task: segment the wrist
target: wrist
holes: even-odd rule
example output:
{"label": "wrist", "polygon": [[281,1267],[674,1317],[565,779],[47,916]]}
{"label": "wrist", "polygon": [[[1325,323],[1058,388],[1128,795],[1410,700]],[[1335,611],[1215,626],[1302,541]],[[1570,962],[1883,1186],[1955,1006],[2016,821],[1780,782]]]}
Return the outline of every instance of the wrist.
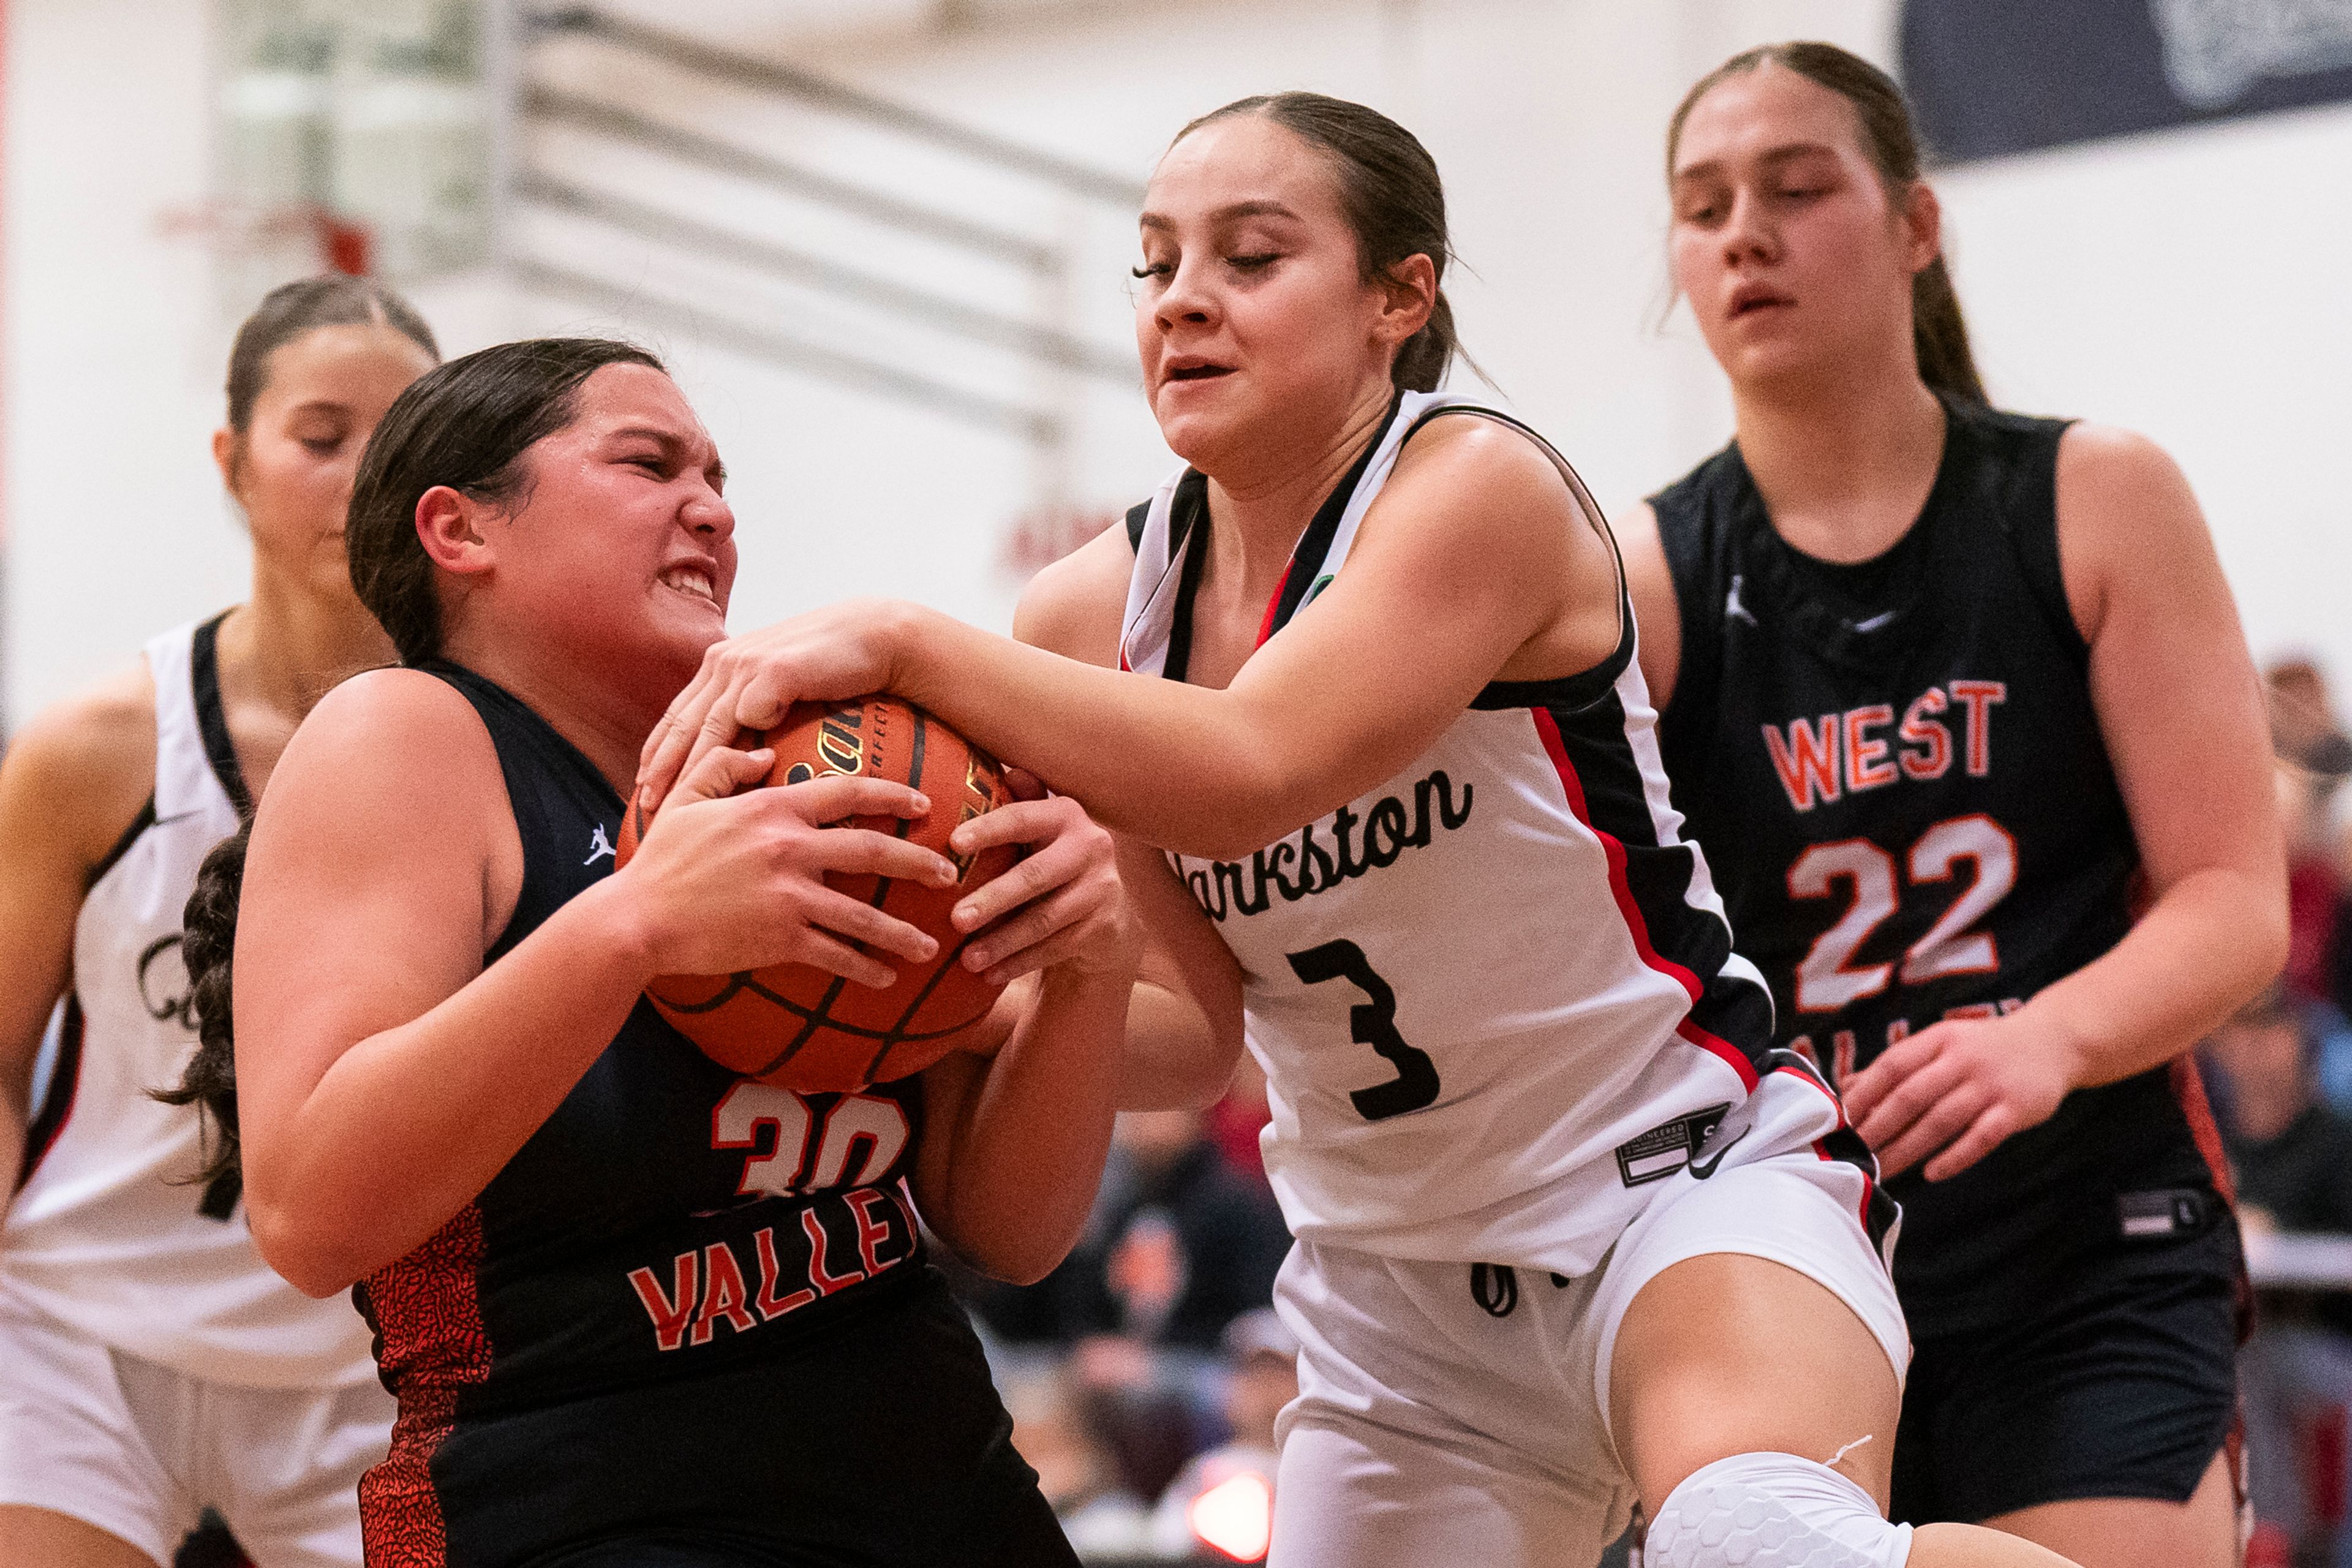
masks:
{"label": "wrist", "polygon": [[2049,1005],[2046,997],[2038,997],[2011,1017],[2021,1023],[2031,1017],[2042,1038],[2031,1047],[2053,1064],[2063,1082],[2065,1093],[2100,1082],[2094,1070],[2097,1054],[2092,1032],[2062,1006]]}
{"label": "wrist", "polygon": [[567,914],[583,922],[585,938],[604,963],[607,973],[626,978],[634,989],[641,990],[661,973],[653,927],[635,895],[636,891],[619,872],[594,883],[559,911],[557,919]]}
{"label": "wrist", "polygon": [[928,607],[907,600],[889,600],[877,605],[876,629],[882,640],[886,675],[884,689],[900,695],[919,707],[929,709],[931,705],[924,677],[934,662],[929,657],[930,643],[936,632],[935,623],[943,618]]}

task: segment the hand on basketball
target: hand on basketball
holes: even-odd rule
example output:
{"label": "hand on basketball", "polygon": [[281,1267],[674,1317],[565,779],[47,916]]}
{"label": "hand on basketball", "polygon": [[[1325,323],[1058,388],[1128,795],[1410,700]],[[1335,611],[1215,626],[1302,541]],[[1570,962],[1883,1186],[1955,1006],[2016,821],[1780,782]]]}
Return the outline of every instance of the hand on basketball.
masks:
{"label": "hand on basketball", "polygon": [[2073,1085],[2070,1049],[2026,1013],[1996,1018],[1944,1020],[1896,1044],[1841,1087],[1851,1121],[1879,1158],[1883,1175],[1892,1176],[1924,1162],[1927,1180],[1942,1181],[1973,1165],[2007,1137],[2048,1120]]}
{"label": "hand on basketball", "polygon": [[652,821],[641,847],[613,880],[630,889],[654,973],[722,974],[783,963],[805,963],[868,987],[886,988],[898,978],[888,964],[849,945],[851,941],[918,963],[932,957],[938,943],[919,929],[825,885],[825,872],[870,873],[945,888],[956,881],[956,868],[945,857],[887,833],[829,825],[853,816],[920,816],[930,808],[926,797],[904,785],[869,778],[840,775],[736,794],[766,776],[774,753],[719,748],[704,753]]}
{"label": "hand on basketball", "polygon": [[888,689],[890,672],[885,629],[891,619],[885,601],[863,600],[837,604],[714,645],[707,650],[699,670],[674,700],[643,747],[636,792],[648,810],[657,807],[680,778],[715,749],[731,746],[743,731],[764,731],[779,723],[793,702],[849,698]]}
{"label": "hand on basketball", "polygon": [[1024,845],[1026,857],[960,902],[951,915],[957,931],[987,932],[969,944],[960,961],[997,984],[1057,965],[1085,975],[1132,974],[1139,960],[1141,937],[1118,874],[1112,837],[1069,797],[1049,795],[1034,775],[1008,767],[1005,782],[1019,799],[960,826],[950,839],[954,851],[966,857],[995,845]]}

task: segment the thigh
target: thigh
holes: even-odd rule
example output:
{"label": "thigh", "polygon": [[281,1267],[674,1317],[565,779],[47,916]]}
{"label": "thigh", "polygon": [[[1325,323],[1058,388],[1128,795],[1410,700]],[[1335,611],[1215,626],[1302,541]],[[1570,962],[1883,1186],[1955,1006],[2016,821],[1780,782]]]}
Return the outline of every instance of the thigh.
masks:
{"label": "thigh", "polygon": [[[111,1352],[44,1318],[0,1306],[0,1568],[36,1563],[164,1563],[195,1520],[195,1510],[160,1458],[124,1393]],[[145,1412],[145,1426],[172,1426],[176,1410]]]}
{"label": "thigh", "polygon": [[2084,1568],[2238,1568],[2240,1535],[2237,1488],[2226,1454],[2216,1453],[2190,1497],[2181,1503],[2134,1498],[2096,1498],[2039,1505],[1987,1520],[1990,1526],[2045,1546]]}
{"label": "thigh", "polygon": [[1786,1452],[1837,1468],[1885,1503],[1909,1347],[1890,1277],[1845,1189],[1822,1174],[1825,1163],[1809,1149],[1722,1164],[1704,1185],[1683,1175],[1627,1233],[1607,1264],[1595,1310],[1603,1348],[1595,1371],[1616,1452],[1652,1512],[1685,1476],[1717,1459],[1745,1452]]}
{"label": "thigh", "polygon": [[257,1568],[358,1568],[362,1559],[358,1502],[359,1479],[386,1456],[394,1405],[389,1394],[372,1382],[331,1391],[213,1389],[205,1430],[214,1479],[211,1498]]}
{"label": "thigh", "polygon": [[1480,1568],[1588,1568],[1624,1527],[1624,1503],[1608,1489],[1580,1489],[1572,1479],[1538,1475],[1471,1441],[1448,1441],[1378,1426],[1342,1413],[1300,1413],[1288,1422],[1281,1454],[1268,1568],[1423,1568],[1476,1564]]}
{"label": "thigh", "polygon": [[0,1504],[0,1568],[155,1568],[162,1560],[114,1534],[75,1518],[45,1509]]}

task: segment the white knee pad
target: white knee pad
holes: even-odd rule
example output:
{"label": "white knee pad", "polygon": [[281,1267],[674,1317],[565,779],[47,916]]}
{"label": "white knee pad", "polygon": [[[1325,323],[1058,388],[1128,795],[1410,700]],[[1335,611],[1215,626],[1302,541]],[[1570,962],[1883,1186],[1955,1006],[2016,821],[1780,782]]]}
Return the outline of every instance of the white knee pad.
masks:
{"label": "white knee pad", "polygon": [[1696,1471],[1670,1493],[1647,1530],[1643,1559],[1645,1568],[1901,1568],[1908,1558],[1913,1529],[1885,1521],[1865,1491],[1850,1479],[1821,1463],[1789,1454],[1762,1452],[1732,1456]]}

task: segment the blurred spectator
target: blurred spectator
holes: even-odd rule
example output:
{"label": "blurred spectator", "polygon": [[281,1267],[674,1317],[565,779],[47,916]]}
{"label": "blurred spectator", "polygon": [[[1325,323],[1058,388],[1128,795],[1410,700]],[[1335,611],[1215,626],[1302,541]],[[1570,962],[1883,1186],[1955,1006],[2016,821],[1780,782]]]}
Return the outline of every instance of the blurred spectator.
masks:
{"label": "blurred spectator", "polygon": [[1226,1377],[1219,1343],[1227,1325],[1246,1312],[1270,1306],[1273,1279],[1290,1241],[1264,1180],[1237,1171],[1208,1133],[1198,1110],[1122,1113],[1088,1227],[1066,1260],[1042,1282],[1020,1288],[965,1276],[958,1287],[985,1331],[1014,1360],[1047,1348],[1066,1352],[1069,1386],[1127,1490],[1142,1499],[1156,1498],[1188,1459],[1223,1434]]}
{"label": "blurred spectator", "polygon": [[1195,1457],[1166,1489],[1152,1517],[1153,1542],[1162,1554],[1176,1554],[1197,1541],[1207,1541],[1231,1560],[1252,1561],[1264,1554],[1271,1524],[1277,1457],[1276,1425],[1281,1410],[1297,1395],[1297,1341],[1270,1308],[1259,1308],[1234,1320],[1223,1335],[1228,1377],[1223,1410],[1231,1435],[1226,1442]]}
{"label": "blurred spectator", "polygon": [[1008,1381],[1003,1394],[1013,1422],[1013,1446],[1038,1474],[1041,1489],[1055,1510],[1074,1549],[1084,1556],[1139,1556],[1150,1550],[1150,1516],[1142,1502],[1123,1486],[1114,1458],[1068,1378],[1055,1372]]}
{"label": "blurred spectator", "polygon": [[2207,1042],[2203,1052],[2223,1142],[2236,1177],[2242,1222],[2252,1227],[2352,1233],[2352,1122],[2320,1100],[2315,1068],[2320,1033],[2309,1010],[2288,995],[2283,984],[2273,985],[2222,1025]]}
{"label": "blurred spectator", "polygon": [[1277,1209],[1264,1185],[1235,1171],[1203,1129],[1200,1112],[1175,1110],[1121,1114],[1110,1157],[1088,1228],[1066,1260],[1045,1280],[1026,1288],[978,1283],[970,1290],[970,1304],[997,1335],[1009,1342],[1049,1342],[1067,1346],[1094,1335],[1115,1334],[1150,1346],[1214,1353],[1225,1326],[1243,1312],[1270,1304],[1273,1279],[1290,1243]]}
{"label": "blurred spectator", "polygon": [[2264,674],[2269,721],[2277,766],[2279,801],[2289,856],[2290,953],[2285,971],[2288,983],[2300,996],[2341,1002],[2337,974],[2343,961],[2344,862],[2333,820],[2334,797],[2352,768],[2352,743],[2337,721],[2329,691],[2318,668],[2306,658],[2273,660]]}
{"label": "blurred spectator", "polygon": [[[2337,1540],[2347,1487],[2345,1436],[2352,1395],[2352,1314],[2340,1293],[2309,1297],[2266,1293],[2257,1331],[2241,1354],[2241,1375],[2255,1532],[2247,1562],[2341,1561]],[[2352,1123],[2318,1099],[2315,1070],[2320,1008],[2295,1001],[2276,984],[2217,1030],[2203,1050],[2225,1147],[2237,1177],[2241,1222],[2249,1229],[2352,1233]]]}
{"label": "blurred spectator", "polygon": [[2339,783],[2352,772],[2352,742],[2337,720],[2326,681],[2316,665],[2307,658],[2291,658],[2273,660],[2264,670],[2266,698],[2274,748],[2278,753],[2313,773]]}

